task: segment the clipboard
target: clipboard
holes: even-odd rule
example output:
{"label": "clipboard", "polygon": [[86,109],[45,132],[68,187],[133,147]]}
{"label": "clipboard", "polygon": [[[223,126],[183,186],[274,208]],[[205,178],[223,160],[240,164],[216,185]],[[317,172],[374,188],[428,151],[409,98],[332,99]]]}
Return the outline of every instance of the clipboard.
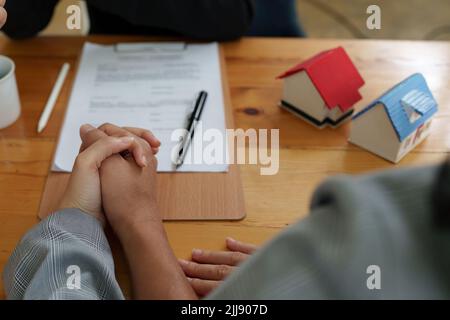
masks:
{"label": "clipboard", "polygon": [[[245,205],[239,167],[237,164],[230,164],[228,171],[219,173],[203,172],[192,173],[186,172],[181,173],[165,172],[157,174],[157,201],[160,212],[164,221],[177,220],[242,220],[245,216]],[[71,173],[53,172],[50,167],[42,196],[38,213],[38,217],[43,219],[50,213],[59,209],[59,202],[66,188]],[[225,68],[225,60],[222,46],[219,46],[220,63],[222,80],[226,126],[230,129],[234,128],[231,102]]]}

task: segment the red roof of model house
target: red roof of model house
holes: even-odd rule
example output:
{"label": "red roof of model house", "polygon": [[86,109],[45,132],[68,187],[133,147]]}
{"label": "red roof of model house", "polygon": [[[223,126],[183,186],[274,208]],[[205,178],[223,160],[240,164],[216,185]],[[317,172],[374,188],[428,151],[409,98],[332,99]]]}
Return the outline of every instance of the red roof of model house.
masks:
{"label": "red roof of model house", "polygon": [[315,86],[328,108],[332,109],[338,106],[344,112],[351,108],[354,104],[362,98],[358,90],[365,83],[363,79],[342,46],[337,48],[322,52],[308,60],[293,67],[278,77],[278,80],[302,71],[306,71],[309,77]]}

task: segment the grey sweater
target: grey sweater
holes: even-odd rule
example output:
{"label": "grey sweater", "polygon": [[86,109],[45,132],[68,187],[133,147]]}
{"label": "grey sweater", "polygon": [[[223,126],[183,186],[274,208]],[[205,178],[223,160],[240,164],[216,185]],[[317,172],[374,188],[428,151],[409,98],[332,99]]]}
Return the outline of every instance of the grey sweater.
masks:
{"label": "grey sweater", "polygon": [[[449,165],[383,172],[360,177],[342,176],[333,177],[320,186],[313,196],[309,217],[291,226],[257,252],[233,274],[208,298],[215,299],[390,299],[404,298],[450,299],[450,231],[448,221],[450,213],[449,198],[450,182]],[[23,238],[9,260],[3,275],[7,297],[13,299],[123,299],[123,295],[114,275],[114,265],[109,246],[101,225],[93,218],[77,210],[65,210],[54,214],[40,223]],[[73,277],[74,271],[69,266],[79,267],[80,282],[78,288]]]}

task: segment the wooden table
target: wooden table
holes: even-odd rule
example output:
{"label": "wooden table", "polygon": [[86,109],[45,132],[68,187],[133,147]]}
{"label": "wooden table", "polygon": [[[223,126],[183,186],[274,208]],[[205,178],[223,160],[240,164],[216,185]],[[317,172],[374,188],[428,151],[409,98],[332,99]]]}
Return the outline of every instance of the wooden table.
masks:
{"label": "wooden table", "polygon": [[[280,128],[280,171],[275,176],[260,176],[258,166],[242,165],[241,170],[248,217],[241,222],[169,222],[165,224],[172,245],[178,257],[188,258],[192,248],[223,249],[226,235],[259,244],[269,239],[289,224],[307,215],[309,200],[313,191],[322,180],[331,175],[343,173],[360,173],[380,169],[440,162],[450,150],[450,42],[410,42],[406,41],[266,39],[247,38],[240,41],[224,44],[235,123],[239,128]],[[344,46],[367,82],[362,91],[364,98],[356,107],[361,108],[392,85],[415,72],[423,72],[440,106],[440,111],[433,124],[431,136],[396,166],[347,143],[348,124],[336,130],[327,129],[319,131],[276,106],[281,96],[281,82],[274,78],[290,66],[316,53],[340,45]],[[135,37],[39,38],[25,41],[13,42],[0,37],[0,53],[12,57],[17,65],[17,77],[22,103],[22,114],[19,120],[9,128],[0,131],[0,270],[2,270],[15,245],[26,231],[38,222],[36,215],[41,195],[56,143],[57,137],[75,73],[73,67],[47,128],[42,134],[35,133],[38,119],[62,63],[67,61],[75,65],[84,41],[111,43],[128,40],[133,41],[146,39]],[[118,253],[117,274],[125,292],[129,294],[129,277],[123,260]],[[0,283],[0,296],[5,297]]]}

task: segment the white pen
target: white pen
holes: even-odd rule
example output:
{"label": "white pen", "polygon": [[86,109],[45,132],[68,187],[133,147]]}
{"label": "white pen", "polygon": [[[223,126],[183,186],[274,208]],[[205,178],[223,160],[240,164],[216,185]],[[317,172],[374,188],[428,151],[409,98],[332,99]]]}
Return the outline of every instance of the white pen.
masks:
{"label": "white pen", "polygon": [[64,63],[61,69],[52,91],[45,106],[44,110],[40,118],[37,131],[40,133],[46,127],[47,123],[56,103],[56,102],[68,73],[70,67],[70,63]]}

